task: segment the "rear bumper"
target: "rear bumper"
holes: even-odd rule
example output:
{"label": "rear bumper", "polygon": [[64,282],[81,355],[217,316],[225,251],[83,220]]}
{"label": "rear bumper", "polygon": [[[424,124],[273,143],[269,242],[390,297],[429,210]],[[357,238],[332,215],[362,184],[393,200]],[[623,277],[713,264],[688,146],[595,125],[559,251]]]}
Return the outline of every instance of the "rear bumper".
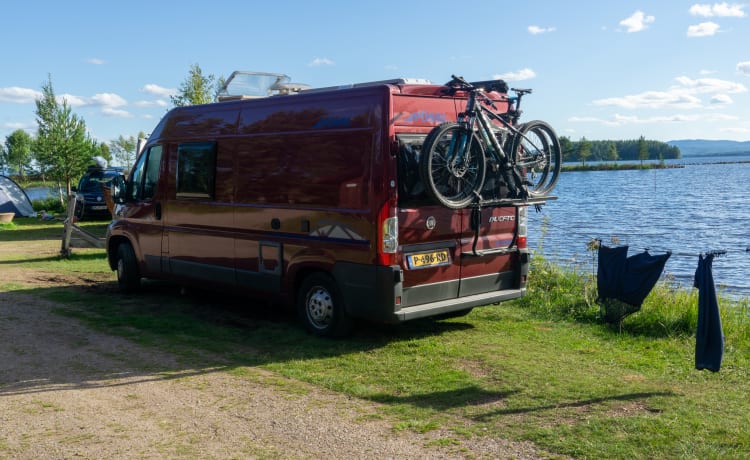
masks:
{"label": "rear bumper", "polygon": [[[505,282],[490,291],[459,296],[458,281],[447,283],[452,286],[427,285],[409,289],[403,288],[403,275],[399,267],[395,266],[388,267],[347,263],[339,263],[334,267],[333,274],[342,293],[349,315],[356,318],[389,323],[400,322],[458,311],[522,297],[526,293],[525,285],[515,284],[513,289]],[[429,300],[427,293],[436,291],[454,292],[455,294],[439,300]],[[507,280],[515,278],[512,273],[487,275],[487,282],[498,283],[499,278]],[[477,283],[477,279],[464,281]],[[399,302],[409,303],[408,307]]]}
{"label": "rear bumper", "polygon": [[496,291],[440,301],[425,304],[402,308],[394,313],[398,321],[404,321],[447,313],[485,305],[493,304],[521,297],[525,295],[525,289],[508,289],[500,291]]}

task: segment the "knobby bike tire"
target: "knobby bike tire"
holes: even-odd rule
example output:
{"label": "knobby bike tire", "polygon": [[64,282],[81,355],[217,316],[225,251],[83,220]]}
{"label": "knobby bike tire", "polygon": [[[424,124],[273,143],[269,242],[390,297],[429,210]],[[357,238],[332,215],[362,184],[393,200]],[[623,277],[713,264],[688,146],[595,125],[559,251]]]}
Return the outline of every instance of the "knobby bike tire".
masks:
{"label": "knobby bike tire", "polygon": [[535,197],[548,195],[558,181],[562,160],[562,152],[559,139],[550,125],[540,120],[535,120],[524,123],[517,128],[519,132],[513,136],[511,151],[514,156],[514,162],[519,173],[524,180],[530,196]]}
{"label": "knobby bike tire", "polygon": [[[456,123],[444,123],[434,128],[428,135],[423,145],[419,166],[421,179],[425,187],[426,193],[434,200],[446,207],[453,209],[465,208],[475,201],[484,183],[486,171],[486,163],[483,147],[477,135]],[[471,144],[469,149],[470,159],[464,166],[455,163],[455,151],[451,152],[452,141],[468,134]]]}

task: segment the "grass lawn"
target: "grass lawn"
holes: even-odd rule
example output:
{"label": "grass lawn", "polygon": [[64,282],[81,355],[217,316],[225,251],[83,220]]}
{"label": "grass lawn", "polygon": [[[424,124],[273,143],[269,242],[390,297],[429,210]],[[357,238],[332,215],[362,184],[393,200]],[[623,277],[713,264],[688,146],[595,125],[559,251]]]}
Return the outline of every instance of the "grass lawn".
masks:
{"label": "grass lawn", "polygon": [[[96,292],[68,287],[34,289],[0,283],[0,291],[25,289],[32,294],[61,302],[59,313],[79,318],[94,328],[177,353],[186,369],[216,368],[253,379],[252,367],[261,367],[289,377],[356,397],[381,403],[381,417],[392,422],[395,430],[429,431],[440,427],[453,433],[441,442],[450,443],[472,435],[528,440],[554,454],[584,458],[750,458],[750,329],[747,302],[721,302],[727,348],[720,373],[694,370],[696,294],[660,285],[648,298],[641,311],[626,319],[621,330],[598,322],[591,277],[548,265],[542,258],[535,259],[528,296],[517,301],[475,309],[469,316],[448,320],[419,320],[396,326],[363,324],[350,339],[334,341],[308,336],[291,316],[250,300],[207,293],[179,295],[176,287],[149,282],[141,295],[124,296],[108,289]],[[50,257],[43,261],[28,253],[29,263],[19,256],[0,256],[0,269],[7,263],[48,271],[109,271],[101,249],[78,254],[75,250],[71,260]],[[60,233],[54,225],[19,219],[14,228],[0,230],[0,245],[19,244]]]}

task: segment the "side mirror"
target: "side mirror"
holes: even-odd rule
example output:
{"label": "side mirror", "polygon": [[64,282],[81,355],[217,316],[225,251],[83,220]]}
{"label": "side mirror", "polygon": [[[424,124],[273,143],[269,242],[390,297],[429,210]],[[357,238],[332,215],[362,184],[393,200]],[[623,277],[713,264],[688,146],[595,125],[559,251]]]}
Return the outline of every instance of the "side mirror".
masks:
{"label": "side mirror", "polygon": [[113,201],[118,204],[124,203],[126,198],[126,182],[123,176],[118,176],[112,179],[110,188],[112,196]]}

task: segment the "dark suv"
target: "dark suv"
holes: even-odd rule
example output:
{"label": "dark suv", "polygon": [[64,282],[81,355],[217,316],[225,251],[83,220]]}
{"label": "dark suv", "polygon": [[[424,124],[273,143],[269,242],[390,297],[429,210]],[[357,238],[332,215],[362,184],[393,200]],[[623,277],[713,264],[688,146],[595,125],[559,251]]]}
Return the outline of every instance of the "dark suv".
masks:
{"label": "dark suv", "polygon": [[[109,188],[114,177],[124,177],[122,170],[115,168],[99,168],[91,167],[87,172],[80,180],[76,190],[79,197],[76,206],[76,214],[80,219],[107,218],[111,218],[103,193],[103,187]],[[83,198],[81,206],[80,197]]]}

